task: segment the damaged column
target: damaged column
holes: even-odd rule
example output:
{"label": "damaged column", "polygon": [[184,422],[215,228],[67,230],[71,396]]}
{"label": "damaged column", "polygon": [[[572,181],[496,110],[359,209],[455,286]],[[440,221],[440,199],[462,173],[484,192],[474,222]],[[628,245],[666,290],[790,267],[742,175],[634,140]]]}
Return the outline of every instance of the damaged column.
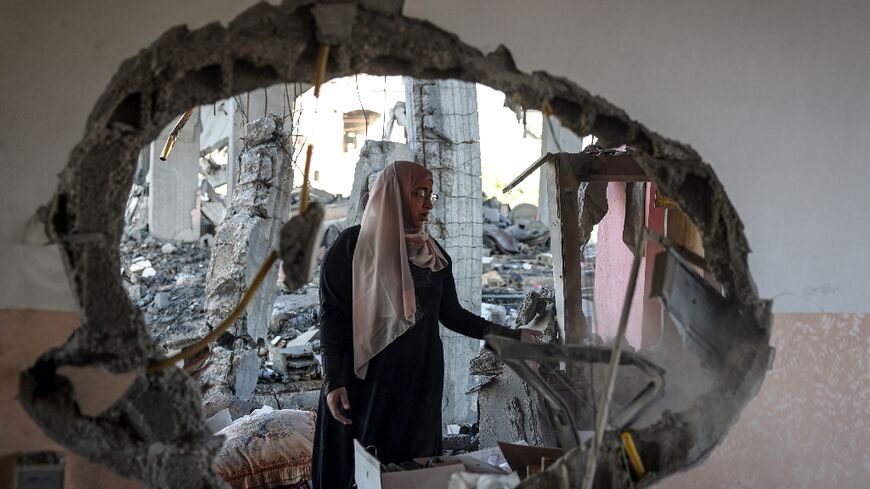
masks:
{"label": "damaged column", "polygon": [[228,139],[227,200],[231,200],[238,180],[239,168],[239,159],[245,143],[247,123],[266,117],[270,114],[281,115],[284,120],[284,125],[288,130],[292,131],[294,121],[293,112],[296,98],[309,88],[308,84],[295,83],[297,84],[279,84],[230,97],[227,101],[227,105],[230,119]]}
{"label": "damaged column", "polygon": [[195,109],[185,127],[181,131],[167,160],[162,162],[159,157],[169,134],[175,125],[175,121],[164,129],[155,141],[150,144],[150,158],[148,213],[149,232],[152,236],[162,239],[193,241],[199,239],[199,222],[193,217],[196,206],[196,194],[198,183],[200,147],[199,140],[201,125],[199,121],[199,109]]}
{"label": "damaged column", "polygon": [[[429,233],[443,245],[451,258],[458,296],[462,306],[474,312],[480,311],[481,283],[482,223],[481,168],[476,88],[474,84],[452,80],[422,80],[405,78],[408,139],[417,161],[432,171],[434,178],[434,191],[442,196],[430,214]],[[443,420],[446,424],[476,422],[476,399],[465,394],[469,383],[468,364],[479,352],[479,341],[442,329],[445,355],[445,371]]]}
{"label": "damaged column", "polygon": [[[251,123],[246,127],[247,138],[239,159],[239,176],[225,222],[217,231],[206,281],[206,319],[210,328],[216,327],[240,300],[244,292],[271,249],[277,246],[282,225],[286,222],[290,208],[293,171],[289,153],[284,147],[287,137],[281,116],[270,115]],[[249,399],[255,388],[261,363],[259,353],[266,354],[264,346],[276,292],[277,267],[272,269],[242,316],[214,347],[203,377],[204,381],[213,385],[212,389],[220,389],[244,400]]]}

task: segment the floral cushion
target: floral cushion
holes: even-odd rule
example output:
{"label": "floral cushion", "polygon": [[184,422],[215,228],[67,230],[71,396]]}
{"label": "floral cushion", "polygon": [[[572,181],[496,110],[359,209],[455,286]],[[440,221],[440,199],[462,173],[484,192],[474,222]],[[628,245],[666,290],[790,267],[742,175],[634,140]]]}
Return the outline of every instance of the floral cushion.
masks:
{"label": "floral cushion", "polygon": [[216,434],[227,437],[213,464],[214,471],[235,489],[245,489],[274,488],[304,483],[310,479],[315,419],[315,412],[292,410],[273,410],[265,407],[239,419]]}

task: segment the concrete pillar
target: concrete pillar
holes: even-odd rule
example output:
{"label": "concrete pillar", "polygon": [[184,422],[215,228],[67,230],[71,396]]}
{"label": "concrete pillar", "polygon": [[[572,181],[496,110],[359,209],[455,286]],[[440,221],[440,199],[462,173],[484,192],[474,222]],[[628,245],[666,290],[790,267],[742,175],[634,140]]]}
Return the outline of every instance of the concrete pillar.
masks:
{"label": "concrete pillar", "polygon": [[[541,154],[561,152],[580,152],[583,147],[583,140],[568,129],[564,128],[556,117],[551,116],[543,119]],[[551,195],[555,195],[553,169],[552,165],[543,165],[539,172],[539,220],[544,223],[550,223],[549,200]]]}
{"label": "concrete pillar", "polygon": [[[443,245],[453,261],[453,270],[460,302],[466,308],[475,313],[480,313],[481,282],[482,220],[481,168],[476,90],[475,84],[451,80],[422,80],[405,78],[408,142],[416,156],[416,160],[432,171],[434,178],[434,191],[442,195],[430,216],[429,233]],[[469,385],[468,364],[479,352],[479,341],[442,329],[441,335],[445,351],[445,377],[443,407],[443,420],[445,424],[474,422],[477,418],[476,394],[466,396]]]}
{"label": "concrete pillar", "polygon": [[413,161],[416,157],[406,144],[389,141],[382,141],[366,140],[361,150],[355,169],[353,186],[346,218],[342,225],[343,229],[361,223],[363,213],[369,197],[370,185],[370,180],[388,165],[396,161]]}
{"label": "concrete pillar", "polygon": [[[239,159],[239,176],[226,220],[217,230],[206,280],[206,321],[210,328],[216,327],[237,304],[271,249],[278,247],[281,226],[287,221],[290,210],[293,172],[292,163],[282,145],[287,141],[281,116],[270,116],[248,124],[246,146]],[[257,355],[259,340],[266,340],[271,313],[276,294],[277,270],[276,265],[269,273],[243,315],[227,332],[233,337],[232,349],[215,345],[209,364],[203,374],[203,380],[244,400],[250,399],[256,384],[261,362]]]}
{"label": "concrete pillar", "polygon": [[196,192],[198,188],[199,160],[199,136],[201,128],[199,121],[199,111],[197,108],[181,132],[167,161],[161,161],[159,157],[169,134],[178,120],[171,122],[150,145],[150,157],[148,215],[149,233],[156,238],[189,241],[197,240],[199,236],[199,219],[194,220],[193,214],[196,206]]}
{"label": "concrete pillar", "polygon": [[284,127],[289,131],[293,122],[291,116],[296,98],[311,87],[306,84],[278,84],[268,87],[240,94],[230,98],[227,105],[232,119],[232,124],[228,124],[230,131],[228,138],[228,156],[227,201],[231,200],[235,186],[238,180],[239,164],[239,158],[244,147],[244,139],[246,135],[246,127],[249,122],[265,117],[270,113],[284,118]]}

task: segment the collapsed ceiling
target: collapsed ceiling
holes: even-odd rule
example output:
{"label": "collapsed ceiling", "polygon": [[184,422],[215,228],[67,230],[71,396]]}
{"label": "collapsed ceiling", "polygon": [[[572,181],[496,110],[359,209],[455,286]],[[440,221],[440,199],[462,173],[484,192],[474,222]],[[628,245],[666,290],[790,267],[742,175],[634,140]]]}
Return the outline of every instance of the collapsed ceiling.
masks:
{"label": "collapsed ceiling", "polygon": [[[147,331],[140,311],[130,303],[120,283],[118,245],[123,225],[124,206],[140,147],[154,139],[179,112],[239,93],[285,81],[313,82],[315,56],[321,44],[331,45],[327,76],[336,77],[362,73],[476,81],[502,91],[522,107],[549,107],[562,124],[578,135],[595,134],[604,146],[627,144],[635,149],[637,162],[664,193],[672,197],[703,233],[707,264],[726,293],[718,305],[730,321],[711,324],[742,332],[723,339],[724,368],[733,369],[714,389],[683,412],[663,414],[659,421],[638,433],[639,450],[659,456],[655,477],[642,481],[642,486],[701,461],[724,436],[746,402],[756,393],[773,353],[767,344],[770,305],[758,298],[747,264],[748,247],[738,216],[709,165],[692,148],[652,132],[601,97],[595,97],[572,82],[540,72],[526,74],[518,71],[504,47],[485,55],[432,24],[402,16],[401,1],[320,2],[288,1],[277,7],[262,3],[243,13],[226,27],[214,23],[192,32],[180,25],[123,64],[88,119],[86,136],[73,150],[53,202],[50,223],[52,237],[60,244],[67,272],[81,308],[82,326],[63,346],[45,353],[33,367],[22,374],[20,400],[44,431],[75,452],[153,487],[225,487],[209,468],[220,443],[204,426],[198,386],[179,369],[146,375],[145,366],[162,355]],[[137,372],[137,379],[121,400],[94,418],[82,414],[69,381],[57,372],[62,366],[99,366],[113,372]],[[548,470],[524,483],[528,487],[578,487],[583,471],[583,446],[579,446]]]}

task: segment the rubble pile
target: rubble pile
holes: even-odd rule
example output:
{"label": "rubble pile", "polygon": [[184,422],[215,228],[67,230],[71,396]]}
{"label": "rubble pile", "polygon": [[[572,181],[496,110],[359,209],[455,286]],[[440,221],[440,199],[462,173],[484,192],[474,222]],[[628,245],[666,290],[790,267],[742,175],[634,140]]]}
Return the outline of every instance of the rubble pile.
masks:
{"label": "rubble pile", "polygon": [[483,245],[495,254],[512,254],[521,253],[528,254],[548,248],[549,236],[549,229],[547,225],[538,220],[538,210],[536,206],[527,203],[519,204],[512,210],[508,204],[502,204],[494,197],[487,199],[484,194],[483,213],[484,226]]}
{"label": "rubble pile", "polygon": [[[145,322],[155,340],[167,351],[181,348],[207,334],[209,330],[205,317],[205,278],[210,258],[210,239],[203,239],[198,242],[185,242],[160,240],[144,234],[135,240],[136,233],[130,233],[121,243],[122,280],[130,298],[143,312]],[[316,326],[319,315],[319,296],[316,281],[291,294],[279,284],[269,327],[270,342],[258,351],[260,369],[257,392],[276,391],[269,384],[286,384],[282,390],[291,393],[320,388],[319,343]],[[216,344],[215,351],[223,348]],[[267,384],[262,389],[259,384]]]}
{"label": "rubble pile", "polygon": [[205,277],[210,255],[207,239],[196,242],[186,242],[159,240],[147,235],[143,238],[141,233],[131,233],[122,240],[120,247],[122,281],[131,301],[143,311],[145,322],[156,341],[168,350],[176,349],[207,332],[204,313],[205,303]]}

